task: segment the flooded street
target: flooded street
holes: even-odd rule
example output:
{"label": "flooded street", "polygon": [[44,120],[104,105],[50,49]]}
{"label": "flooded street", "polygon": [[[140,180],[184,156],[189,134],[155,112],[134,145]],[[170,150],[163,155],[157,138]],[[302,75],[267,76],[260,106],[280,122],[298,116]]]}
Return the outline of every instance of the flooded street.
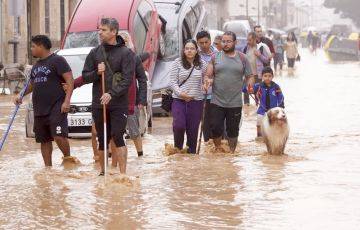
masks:
{"label": "flooded street", "polygon": [[[22,107],[0,157],[0,229],[186,229],[285,229],[359,229],[360,219],[360,79],[360,63],[329,63],[322,52],[315,56],[302,49],[302,62],[298,64],[295,76],[287,76],[287,71],[273,79],[281,86],[285,96],[285,104],[291,130],[285,156],[267,156],[265,145],[254,141],[255,136],[256,108],[251,106],[244,109],[244,117],[240,132],[238,152],[234,155],[212,153],[210,146],[203,146],[200,156],[180,155],[165,156],[164,143],[172,143],[171,118],[155,118],[152,132],[144,137],[144,157],[139,159],[133,144],[129,141],[128,173],[132,178],[131,183],[124,183],[117,179],[117,175],[98,177],[98,167],[94,164],[90,140],[71,139],[71,151],[82,163],[78,168],[68,168],[61,165],[61,153],[56,147],[53,156],[53,167],[49,169],[44,168],[39,147],[34,140],[25,138],[25,107]],[[13,108],[9,96],[0,96],[0,129],[2,134],[6,127],[9,115]]]}

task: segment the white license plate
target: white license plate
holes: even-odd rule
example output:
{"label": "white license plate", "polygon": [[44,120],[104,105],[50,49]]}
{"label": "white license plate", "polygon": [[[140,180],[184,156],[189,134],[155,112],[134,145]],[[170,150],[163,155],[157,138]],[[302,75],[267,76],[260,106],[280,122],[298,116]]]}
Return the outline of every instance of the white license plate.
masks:
{"label": "white license plate", "polygon": [[69,123],[68,125],[73,127],[74,126],[92,126],[92,119],[90,118],[71,118],[69,119]]}

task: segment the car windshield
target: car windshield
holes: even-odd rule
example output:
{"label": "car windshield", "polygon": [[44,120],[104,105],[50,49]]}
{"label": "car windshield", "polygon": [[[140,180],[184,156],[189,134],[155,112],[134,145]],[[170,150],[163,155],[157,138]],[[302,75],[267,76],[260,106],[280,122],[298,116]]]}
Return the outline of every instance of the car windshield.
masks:
{"label": "car windshield", "polygon": [[172,59],[176,58],[179,54],[179,44],[178,23],[178,15],[175,11],[180,7],[174,4],[162,3],[157,3],[156,6],[159,13],[167,22],[166,27],[166,33],[164,37],[165,47],[165,54],[163,58],[166,59]]}
{"label": "car windshield", "polygon": [[79,55],[62,55],[66,60],[70,66],[73,74],[74,80],[82,75],[82,71],[84,66],[85,60],[87,56],[86,54],[83,54]]}
{"label": "car windshield", "polygon": [[72,48],[91,47],[95,47],[100,44],[99,36],[98,35],[98,31],[88,31],[86,32],[72,32],[67,34],[66,37],[64,47],[64,49]]}

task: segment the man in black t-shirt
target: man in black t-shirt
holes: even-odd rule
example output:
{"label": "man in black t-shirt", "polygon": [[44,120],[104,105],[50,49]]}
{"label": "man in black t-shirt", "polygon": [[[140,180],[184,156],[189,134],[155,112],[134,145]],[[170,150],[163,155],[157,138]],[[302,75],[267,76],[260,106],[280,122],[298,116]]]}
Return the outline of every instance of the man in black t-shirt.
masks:
{"label": "man in black t-shirt", "polygon": [[[26,95],[32,92],[32,98],[34,113],[34,129],[36,142],[41,143],[41,150],[45,166],[52,166],[52,141],[55,141],[66,159],[70,158],[70,147],[67,137],[68,133],[67,114],[70,108],[70,99],[72,94],[74,81],[70,67],[64,58],[55,54],[50,52],[51,46],[51,41],[46,35],[38,35],[32,38],[31,51],[33,56],[39,59],[33,67],[31,71],[31,82],[24,95]],[[22,101],[19,95],[14,100],[15,104],[21,104]],[[65,94],[63,90],[62,83],[66,83],[69,87]]]}

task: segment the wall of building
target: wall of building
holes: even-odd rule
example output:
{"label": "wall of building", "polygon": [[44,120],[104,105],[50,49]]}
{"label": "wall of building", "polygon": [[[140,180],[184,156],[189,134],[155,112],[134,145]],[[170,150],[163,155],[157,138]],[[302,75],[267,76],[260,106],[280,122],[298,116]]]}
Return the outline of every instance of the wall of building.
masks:
{"label": "wall of building", "polygon": [[[45,34],[49,36],[53,43],[53,48],[58,48],[62,39],[61,26],[60,4],[60,0],[52,1],[54,0],[49,0],[49,5],[50,29],[49,33],[45,33],[45,0],[23,0],[24,7],[24,11],[20,18],[20,34],[14,34],[14,17],[9,15],[8,8],[8,4],[13,0],[0,0],[0,16],[2,20],[0,38],[0,51],[1,59],[4,64],[13,63],[14,54],[13,53],[13,45],[7,43],[14,39],[18,40],[18,58],[17,62],[23,64],[31,62],[31,57],[29,61],[28,49],[29,47],[28,36],[40,34]],[[64,8],[65,30],[72,13],[75,8],[78,0],[64,0]],[[28,12],[28,7],[32,11]],[[30,31],[28,31],[28,27],[31,27]],[[28,13],[30,20],[28,20]]]}

